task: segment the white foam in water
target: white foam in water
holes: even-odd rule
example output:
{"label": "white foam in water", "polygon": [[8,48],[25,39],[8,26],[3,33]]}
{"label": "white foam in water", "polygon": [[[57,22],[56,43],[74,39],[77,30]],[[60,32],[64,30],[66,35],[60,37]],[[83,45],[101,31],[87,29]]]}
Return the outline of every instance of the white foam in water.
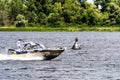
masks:
{"label": "white foam in water", "polygon": [[20,56],[12,55],[4,54],[0,54],[0,60],[43,60],[45,58],[42,56],[33,56],[32,54],[28,53],[29,54],[25,54],[25,56]]}

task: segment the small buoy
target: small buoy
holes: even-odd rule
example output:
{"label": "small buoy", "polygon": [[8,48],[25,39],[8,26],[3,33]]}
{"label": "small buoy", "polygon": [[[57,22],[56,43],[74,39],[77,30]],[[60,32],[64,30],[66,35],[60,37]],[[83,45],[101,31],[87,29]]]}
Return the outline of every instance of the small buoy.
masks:
{"label": "small buoy", "polygon": [[77,50],[81,49],[79,44],[78,43],[78,38],[76,36],[75,40],[74,45],[73,43],[72,49]]}

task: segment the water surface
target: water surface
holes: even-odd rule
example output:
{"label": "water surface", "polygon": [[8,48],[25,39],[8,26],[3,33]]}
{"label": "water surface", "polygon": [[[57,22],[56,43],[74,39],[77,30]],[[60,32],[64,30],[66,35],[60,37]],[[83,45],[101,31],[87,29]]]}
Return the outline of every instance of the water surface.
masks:
{"label": "water surface", "polygon": [[[120,34],[119,32],[115,32],[109,33],[111,32],[77,32],[0,32],[0,52],[1,50],[0,57],[0,80],[120,80]],[[29,41],[29,40],[40,43],[44,44],[47,47],[67,47],[67,50],[64,52],[58,57],[57,58],[50,61],[47,61],[35,60],[31,58],[31,60],[27,60],[21,59],[18,60],[13,57],[9,58],[8,55],[6,58],[6,49],[11,48],[15,48],[16,46],[16,42],[19,38],[24,39]],[[72,45],[73,45],[75,37],[78,37],[79,41],[80,44],[82,49],[80,50],[71,50]]]}

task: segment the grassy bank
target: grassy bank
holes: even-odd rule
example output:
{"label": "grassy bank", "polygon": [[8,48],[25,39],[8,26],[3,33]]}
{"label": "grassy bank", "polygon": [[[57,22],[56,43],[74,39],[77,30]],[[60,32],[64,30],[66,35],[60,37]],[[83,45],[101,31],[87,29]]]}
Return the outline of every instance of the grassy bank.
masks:
{"label": "grassy bank", "polygon": [[112,27],[113,26],[105,27],[107,26],[103,27],[80,27],[72,26],[70,27],[60,27],[56,28],[48,27],[28,27],[22,28],[8,27],[0,27],[0,31],[27,31],[28,32],[32,31],[35,32],[33,31],[46,32],[75,32],[88,31],[94,31],[97,32],[95,31],[102,32],[106,32],[104,31],[109,32],[120,31],[120,27],[118,26],[114,27],[116,26]]}

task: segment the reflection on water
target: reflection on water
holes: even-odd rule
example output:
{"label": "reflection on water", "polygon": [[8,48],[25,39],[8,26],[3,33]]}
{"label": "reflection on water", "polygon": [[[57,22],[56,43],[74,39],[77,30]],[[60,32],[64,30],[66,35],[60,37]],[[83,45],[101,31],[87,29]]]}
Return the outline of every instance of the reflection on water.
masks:
{"label": "reflection on water", "polygon": [[[119,65],[120,59],[120,33],[111,33],[107,32],[103,33],[95,32],[0,32],[0,52],[1,50],[0,59],[0,79],[3,80],[120,80],[120,63]],[[67,50],[60,55],[60,56],[53,60],[49,61],[41,61],[40,58],[33,58],[32,56],[28,56],[24,58],[14,56],[10,56],[6,54],[6,49],[11,48],[15,48],[16,46],[16,40],[20,38],[30,41],[41,43],[43,44],[47,47],[67,47]],[[81,48],[81,50],[72,50],[71,48],[74,42],[75,37],[78,37]]]}

